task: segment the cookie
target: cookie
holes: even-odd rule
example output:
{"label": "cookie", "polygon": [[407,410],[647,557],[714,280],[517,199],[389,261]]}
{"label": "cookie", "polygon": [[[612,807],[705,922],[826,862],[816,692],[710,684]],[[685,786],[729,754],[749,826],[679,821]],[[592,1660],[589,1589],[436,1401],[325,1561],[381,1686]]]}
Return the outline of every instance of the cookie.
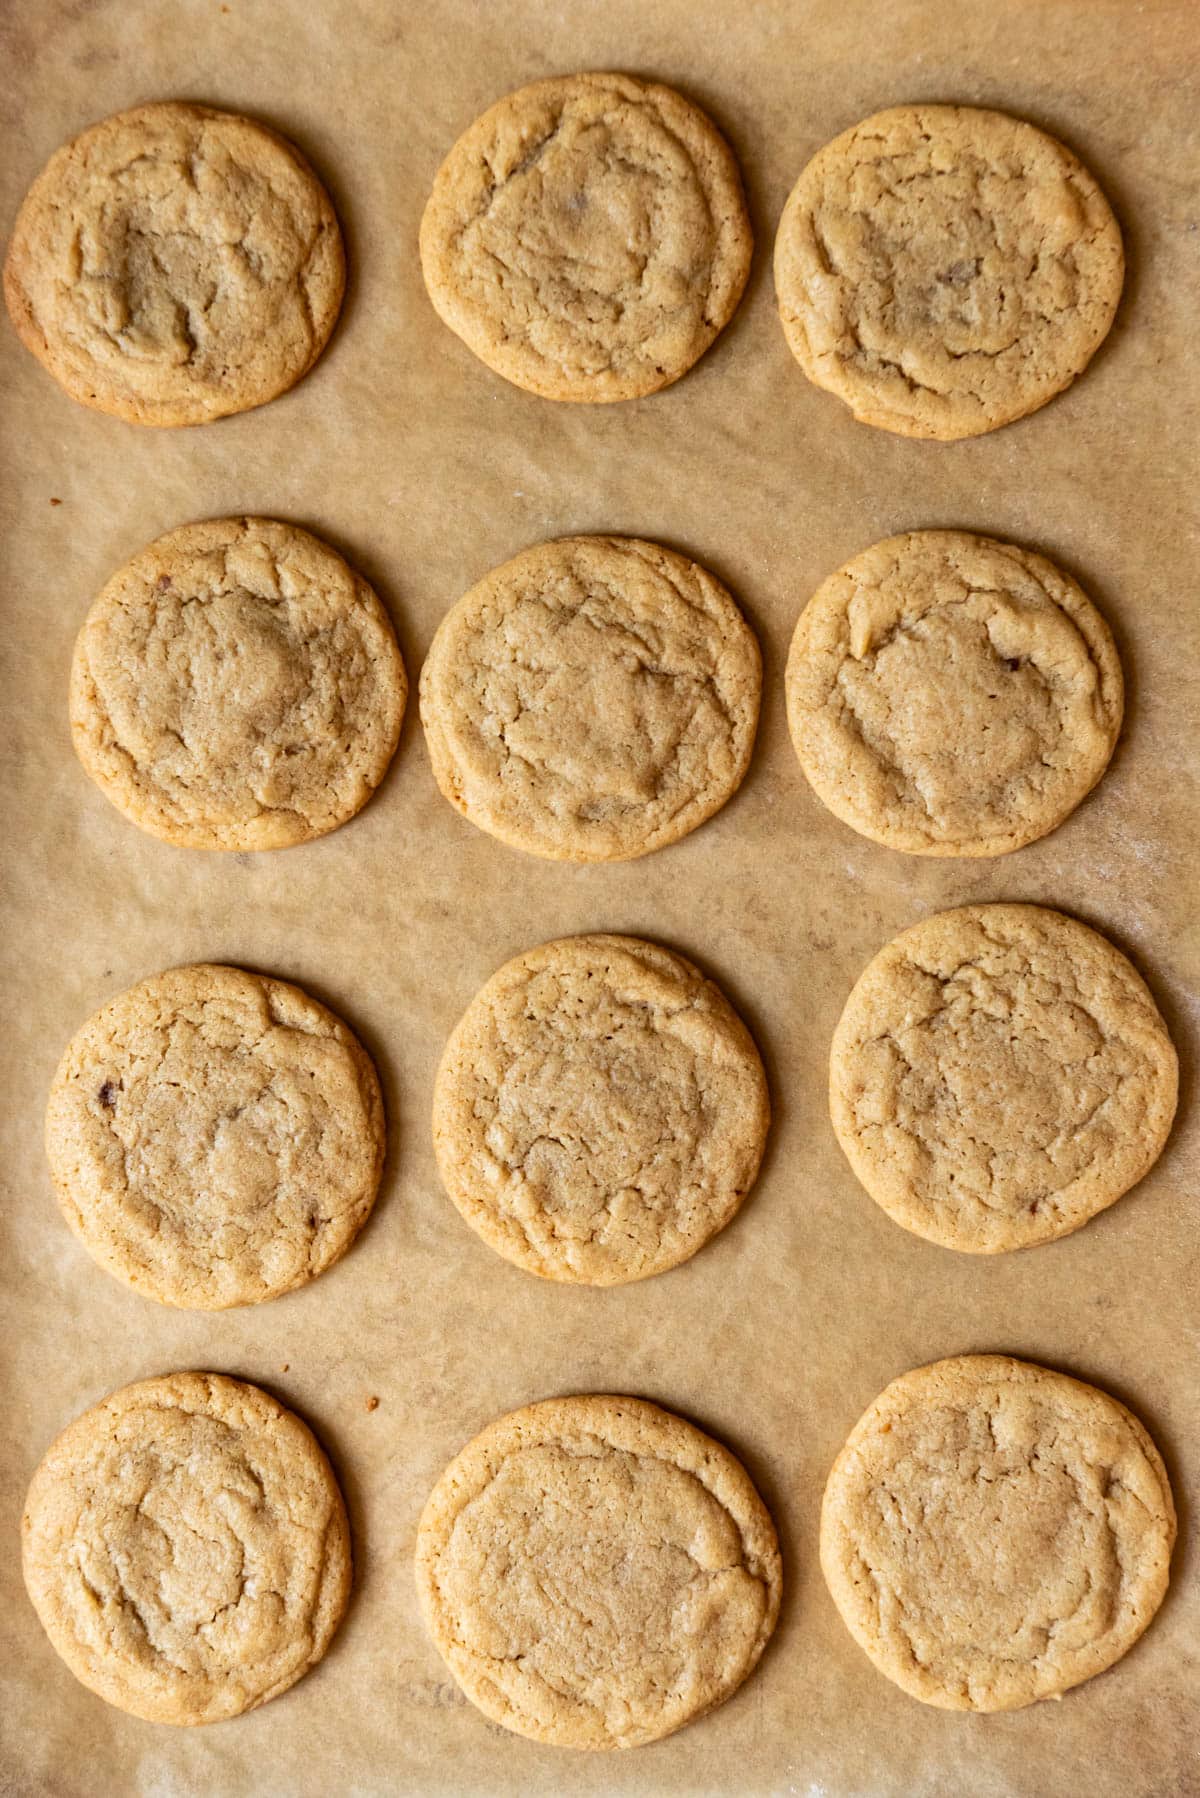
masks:
{"label": "cookie", "polygon": [[325,542],[294,526],[263,518],[226,518],[185,525],[157,539],[116,573],[93,604],[76,642],[70,682],[70,721],[75,749],[84,767],[119,811],[145,831],[176,846],[227,851],[277,849],[308,841],[342,825],[365,805],[387,770],[398,740],[408,690],[404,666],[387,613],[372,590]]}
{"label": "cookie", "polygon": [[650,1277],[691,1257],[734,1216],[756,1177],[769,1125],[769,1099],[761,1061],[747,1029],[719,990],[685,959],[655,945],[625,937],[593,934],[548,943],[508,962],[477,994],[448,1043],[436,1077],[433,1113],[434,1144],[442,1183],[465,1219],[501,1256],[546,1279],[607,1286]]}
{"label": "cookie", "polygon": [[344,1503],[328,1461],[307,1426],[258,1387],[215,1374],[177,1372],[126,1386],[77,1418],[53,1443],[30,1483],[22,1527],[24,1583],[50,1641],[77,1679],[111,1705],[148,1721],[192,1726],[232,1718],[285,1692],[326,1653],[347,1604],[351,1585],[351,1549]]}
{"label": "cookie", "polygon": [[634,858],[678,840],[719,810],[742,782],[753,750],[761,686],[761,658],[756,640],[727,591],[699,565],[652,542],[612,537],[576,537],[536,545],[494,571],[466,594],[442,621],[422,671],[419,706],[436,779],[443,794],[477,826],[514,847],[555,860],[600,861]]}
{"label": "cookie", "polygon": [[954,440],[990,431],[1040,408],[1081,374],[1109,330],[1120,298],[1124,269],[1121,235],[1107,200],[1088,171],[1065,146],[1023,121],[977,108],[921,104],[894,107],[871,116],[827,144],[804,169],[783,211],[775,246],[775,290],[788,346],[810,380],[844,400],[859,421],[909,437]]}
{"label": "cookie", "polygon": [[131,422],[161,427],[196,424],[259,406],[291,388],[315,363],[335,326],[345,287],[345,260],[338,222],[324,187],[295,147],[257,121],[201,106],[167,102],[138,107],[95,124],[55,153],[26,196],[14,226],[3,277],[8,311],[24,344],[73,399]]}
{"label": "cookie", "polygon": [[837,1138],[864,1188],[894,1220],[925,1239],[969,1253],[995,1253],[1044,1243],[1078,1229],[1141,1180],[1159,1156],[1170,1130],[1177,1099],[1178,1057],[1149,991],[1125,957],[1095,931],[1055,911],[1028,905],[989,904],[934,915],[902,932],[873,959],[850,994],[832,1043],[829,1106]]}
{"label": "cookie", "polygon": [[990,856],[1015,850],[1053,830],[1100,780],[1116,743],[1123,714],[1123,673],[1108,627],[1078,585],[1044,558],[1006,543],[956,531],[922,531],[886,539],[856,556],[821,585],[801,616],[791,646],[786,679],[788,719],[796,752],[813,790],[833,813],[864,836],[913,855]]}
{"label": "cookie", "polygon": [[177,1307],[216,1309],[268,1300],[312,1280],[346,1253],[376,1200],[387,1136],[378,1079],[368,1056],[343,1022],[295,986],[231,967],[195,964],[155,975],[110,1001],[81,1028],[67,1048],[52,1085],[46,1120],[46,1149],[62,1209],[75,1234],[100,1265],[143,1295]]}
{"label": "cookie", "polygon": [[938,1708],[987,1712],[1015,1709],[1060,1694],[1112,1666],[1143,1633],[1164,1598],[1176,1519],[1166,1470],[1148,1433],[1125,1407],[1103,1392],[1039,1366],[997,1355],[968,1355],[916,1369],[892,1382],[857,1423],[829,1476],[821,1514],[820,1557],[825,1579],[845,1624],[876,1668],[909,1694]]}
{"label": "cookie", "polygon": [[752,235],[736,161],[709,117],[672,89],[616,74],[587,73],[538,81],[509,95],[480,116],[455,144],[438,172],[420,227],[420,256],[426,287],[438,315],[488,367],[523,389],[556,400],[606,402],[647,395],[677,380],[703,355],[737,308],[751,264]]}
{"label": "cookie", "polygon": [[418,1531],[415,1568],[422,1609],[435,1644],[468,1698],[491,1720],[523,1736],[564,1747],[601,1750],[639,1746],[666,1736],[726,1700],[753,1671],[776,1624],[781,1590],[780,1556],[772,1522],[745,1470],[728,1451],[684,1420],[638,1399],[589,1395],[535,1402],[493,1423],[456,1456],[429,1497]]}

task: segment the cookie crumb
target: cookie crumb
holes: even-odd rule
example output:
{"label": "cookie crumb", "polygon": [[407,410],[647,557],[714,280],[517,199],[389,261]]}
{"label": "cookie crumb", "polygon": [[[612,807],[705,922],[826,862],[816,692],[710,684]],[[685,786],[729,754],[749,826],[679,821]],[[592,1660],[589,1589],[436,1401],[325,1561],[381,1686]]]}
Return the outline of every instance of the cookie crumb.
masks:
{"label": "cookie crumb", "polygon": [[285,1362],[286,1363],[281,1364],[281,1372],[285,1373],[289,1372],[290,1364]]}
{"label": "cookie crumb", "polygon": [[370,1395],[365,1399],[365,1408],[367,1412],[373,1412],[379,1408],[380,1402],[378,1396]]}
{"label": "cookie crumb", "polygon": [[50,505],[56,507],[60,506],[63,503],[60,497],[51,497],[49,501]]}

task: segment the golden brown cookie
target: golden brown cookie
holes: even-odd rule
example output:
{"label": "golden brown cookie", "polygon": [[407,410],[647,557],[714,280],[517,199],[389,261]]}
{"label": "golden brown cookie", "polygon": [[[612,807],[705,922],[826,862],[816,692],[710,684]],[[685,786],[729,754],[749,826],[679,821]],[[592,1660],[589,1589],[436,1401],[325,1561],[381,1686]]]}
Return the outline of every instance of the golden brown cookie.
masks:
{"label": "golden brown cookie", "polygon": [[13,231],[3,276],[9,313],[23,342],[72,398],[132,422],[160,426],[196,424],[261,405],[295,385],[316,361],[334,328],[345,286],[345,262],[338,221],[320,180],[293,145],[255,120],[201,106],[165,101],[136,108],[95,124],[55,153],[26,196]]}
{"label": "golden brown cookie", "polygon": [[887,539],[858,554],[824,582],[799,618],[786,675],[788,719],[796,752],[812,788],[835,815],[865,836],[910,854],[986,857],[1017,849],[1054,829],[1100,780],[1115,745],[1124,711],[1121,666],[1107,625],[1078,585],[1042,556],[991,539],[957,531],[920,531]]}
{"label": "golden brown cookie", "polygon": [[362,809],[384,776],[398,741],[407,693],[405,669],[388,616],[373,590],[328,544],[296,526],[262,518],[223,518],[179,527],[142,550],[110,579],[89,611],[75,646],[70,692],[71,736],[82,764],[115,806],[142,829],[177,846],[231,851],[274,849],[305,842],[335,829]]}
{"label": "golden brown cookie", "polygon": [[552,859],[592,861],[630,859],[677,841],[715,813],[741,784],[753,749],[761,686],[761,660],[756,639],[727,591],[699,565],[650,541],[600,536],[567,538],[537,545],[492,572],[461,599],[440,625],[421,674],[419,707],[440,791],[476,825],[510,845]]}
{"label": "golden brown cookie", "polygon": [[324,1656],[347,1604],[351,1585],[351,1550],[345,1508],[330,1464],[306,1425],[257,1387],[215,1374],[178,1372],[128,1385],[79,1417],[55,1440],[31,1481],[22,1525],[24,1582],[50,1642],[78,1679],[107,1702],[140,1718],[182,1726],[230,1719],[285,1692]]}
{"label": "golden brown cookie", "polygon": [[1058,912],[1030,905],[968,906],[927,918],[899,934],[870,962],[847,1001],[830,1050],[830,1108],[837,1137],[864,1188],[895,1221],[928,1240],[970,1253],[993,1253],[1035,1245],[1068,1234],[1123,1196],[1154,1164],[1169,1134],[1177,1098],[1178,1058],[1152,996],[1128,960],[1098,933]]}
{"label": "golden brown cookie", "polygon": [[443,1184],[466,1220],[501,1255],[536,1274],[555,1280],[610,1285],[646,1278],[687,1260],[729,1221],[743,1201],[758,1171],[769,1123],[769,1103],[762,1063],[746,1028],[720,991],[683,957],[634,938],[594,935],[553,941],[508,962],[477,994],[449,1040],[436,1078],[433,1115],[434,1144]]}
{"label": "golden brown cookie", "polygon": [[347,1252],[376,1199],[387,1136],[378,1079],[368,1056],[343,1022],[295,986],[230,967],[197,964],[157,974],[110,1001],[73,1037],[54,1079],[46,1119],[46,1149],[64,1215],[99,1264],[148,1298],[187,1308],[216,1309],[268,1300],[312,1280]]}
{"label": "golden brown cookie", "polygon": [[735,159],[709,117],[672,89],[607,72],[540,80],[509,95],[480,116],[454,145],[438,173],[421,224],[420,253],[426,288],[440,317],[488,367],[523,388],[554,400],[616,401],[654,392],[681,377],[700,357],[734,315],[752,260],[752,234]]}
{"label": "golden brown cookie", "polygon": [[956,440],[991,430],[1037,410],[1079,376],[1108,332],[1120,299],[1124,268],[1121,235],[1108,203],[1090,174],[1066,147],[1027,123],[996,112],[968,107],[919,104],[893,107],[864,120],[826,145],[804,169],[783,211],[775,246],[775,289],[788,346],[812,382],[845,400],[860,421],[907,436]]}
{"label": "golden brown cookie", "polygon": [[664,1737],[727,1699],[753,1671],[776,1624],[781,1590],[780,1556],[772,1522],[745,1470],[728,1451],[684,1420],[638,1399],[589,1395],[538,1402],[496,1421],[465,1447],[445,1471],[426,1505],[417,1534],[416,1575],[422,1608],[435,1644],[469,1699],[493,1721],[534,1740],[580,1749],[630,1748]]}
{"label": "golden brown cookie", "polygon": [[1113,1665],[1144,1632],[1165,1595],[1176,1519],[1166,1470],[1148,1433],[1125,1407],[1101,1391],[1042,1367],[995,1354],[950,1358],[905,1374],[890,1384],[855,1426],[828,1479],[821,1516],[820,1557],[827,1584],[845,1624],[877,1669],[911,1695],[938,1708],[987,1712],[1014,1709],[1061,1693]]}

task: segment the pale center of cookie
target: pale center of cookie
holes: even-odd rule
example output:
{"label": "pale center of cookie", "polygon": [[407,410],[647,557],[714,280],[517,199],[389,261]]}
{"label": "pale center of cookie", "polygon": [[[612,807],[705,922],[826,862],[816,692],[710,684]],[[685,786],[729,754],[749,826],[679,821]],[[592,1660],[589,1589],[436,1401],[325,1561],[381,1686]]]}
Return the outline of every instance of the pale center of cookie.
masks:
{"label": "pale center of cookie", "polygon": [[939,976],[915,967],[905,985],[916,1015],[898,1018],[894,1030],[877,1042],[873,1060],[881,1082],[864,1110],[892,1115],[914,1145],[918,1187],[930,1205],[959,1198],[1014,1217],[1037,1210],[1104,1156],[1123,1129],[1125,1106],[1106,1116],[1105,1107],[1145,1065],[1135,1045],[1106,1034],[1099,1019],[1089,1012],[1068,971],[1032,966],[1018,948]]}
{"label": "pale center of cookie", "polygon": [[1021,776],[1033,793],[1043,784],[1060,736],[1063,723],[1049,684],[1034,660],[1004,655],[992,635],[988,614],[996,608],[985,599],[979,605],[928,613],[910,631],[900,630],[862,661],[847,661],[838,683],[862,733],[881,759],[895,767],[907,794],[912,793],[942,832],[968,834],[986,823],[988,813],[998,811]]}
{"label": "pale center of cookie", "polygon": [[814,211],[814,232],[831,274],[847,278],[842,297],[859,357],[899,368],[914,387],[930,386],[936,393],[958,385],[970,388],[977,364],[1021,349],[1023,339],[1080,303],[1080,279],[1069,252],[1089,228],[1081,202],[1066,174],[990,161],[963,144],[941,145],[935,141],[895,156],[879,155],[855,164],[843,195]]}

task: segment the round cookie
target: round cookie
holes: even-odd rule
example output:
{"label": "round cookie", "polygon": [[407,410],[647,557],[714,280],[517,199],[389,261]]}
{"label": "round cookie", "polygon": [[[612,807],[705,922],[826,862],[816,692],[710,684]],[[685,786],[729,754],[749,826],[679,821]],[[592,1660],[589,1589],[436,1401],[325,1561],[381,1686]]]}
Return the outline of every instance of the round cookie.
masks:
{"label": "round cookie", "polygon": [[408,690],[404,666],[387,613],[369,585],[326,543],[293,525],[260,518],[225,518],[185,525],[160,537],[115,573],[96,599],[77,638],[70,681],[70,722],[78,759],[113,804],[139,827],[176,846],[227,851],[276,849],[311,840],[336,828],[360,811],[384,776],[397,744]]}
{"label": "round cookie", "polygon": [[606,1286],[642,1279],[674,1267],[697,1252],[735,1214],[757,1175],[769,1123],[769,1099],[761,1060],[745,1026],[716,986],[681,956],[634,938],[593,934],[548,943],[508,962],[477,994],[447,1044],[436,1079],[433,1114],[434,1144],[442,1183],[465,1219],[499,1254],[546,1279]]}
{"label": "round cookie", "polygon": [[970,1253],[993,1253],[1045,1243],[1077,1229],[1135,1185],[1154,1164],[1169,1134],[1177,1099],[1178,1058],[1149,990],[1127,959],[1095,931],[1057,912],[1032,905],[989,904],[939,913],[903,931],[870,962],[847,1001],[830,1050],[830,1107],[835,1133],[859,1181],[892,1219],[927,1240]]}
{"label": "round cookie", "polygon": [[422,1608],[436,1646],[469,1699],[495,1723],[534,1740],[577,1749],[603,1750],[638,1746],[664,1737],[726,1700],[753,1671],[776,1624],[781,1590],[781,1562],[772,1521],[745,1471],[729,1452],[686,1421],[639,1399],[591,1395],[541,1401],[499,1419],[467,1445],[445,1471],[427,1502],[418,1530],[415,1571]]}
{"label": "round cookie", "polygon": [[650,394],[677,380],[698,360],[733,316],[750,270],[752,235],[736,161],[708,116],[670,88],[611,73],[586,73],[538,81],[509,95],[481,115],[455,144],[438,172],[420,227],[420,255],[426,287],[438,315],[488,367],[520,387],[553,400],[609,402]]}
{"label": "round cookie", "polygon": [[648,541],[601,536],[568,538],[536,545],[497,569],[469,591],[441,622],[421,674],[420,709],[436,780],[444,796],[480,828],[514,847],[552,859],[595,861],[630,859],[677,841],[719,810],[742,782],[753,750],[761,687],[761,657],[756,639],[724,587],[694,562]]}
{"label": "round cookie", "polygon": [[954,531],[921,531],[886,539],[854,557],[821,585],[798,620],[785,675],[789,724],[798,758],[815,793],[835,815],[865,836],[913,855],[984,856],[1013,851],[1053,830],[1100,780],[1115,745],[1124,712],[1120,662],[1107,625],[1078,585],[1043,557],[992,539]]}
{"label": "round cookie", "polygon": [[990,110],[920,103],[894,107],[869,117],[827,144],[804,169],[783,211],[775,246],[775,291],[788,344],[810,381],[843,399],[859,421],[906,436],[950,440],[986,433],[1038,409],[1080,375],[1110,328],[1122,290],[1124,263],[1120,232],[1107,200],[1088,171],[1065,146],[1023,121]]}
{"label": "round cookie", "polygon": [[26,196],[14,226],[3,277],[8,311],[23,342],[71,398],[131,422],[159,427],[195,424],[256,407],[293,387],[317,360],[336,323],[345,285],[345,260],[338,222],[324,188],[296,147],[256,121],[202,106],[167,102],[138,107],[95,124],[55,153]]}
{"label": "round cookie", "polygon": [[22,1523],[23,1569],[27,1590],[50,1641],[77,1679],[111,1705],[148,1721],[194,1726],[232,1718],[283,1693],[323,1658],[345,1609],[351,1586],[351,1550],[345,1507],[331,1466],[307,1426],[258,1387],[219,1375],[177,1372],[126,1386],[77,1418],[54,1442],[33,1477]]}
{"label": "round cookie", "polygon": [[940,1709],[1007,1711],[1057,1695],[1112,1666],[1146,1630],[1166,1591],[1176,1519],[1167,1474],[1147,1431],[1125,1407],[1101,1391],[1039,1366],[995,1355],[953,1357],[907,1373],[891,1383],[857,1423],[829,1476],[821,1515],[820,1556],[825,1579],[845,1624],[876,1668],[909,1694]]}
{"label": "round cookie", "polygon": [[312,1280],[346,1253],[374,1204],[387,1144],[383,1106],[374,1066],[346,1025],[295,986],[230,967],[198,964],[157,974],[110,1001],[81,1028],[66,1050],[52,1085],[46,1119],[46,1149],[62,1209],[73,1230],[100,1265],[146,1297],[185,1308],[218,1309],[268,1300]]}

